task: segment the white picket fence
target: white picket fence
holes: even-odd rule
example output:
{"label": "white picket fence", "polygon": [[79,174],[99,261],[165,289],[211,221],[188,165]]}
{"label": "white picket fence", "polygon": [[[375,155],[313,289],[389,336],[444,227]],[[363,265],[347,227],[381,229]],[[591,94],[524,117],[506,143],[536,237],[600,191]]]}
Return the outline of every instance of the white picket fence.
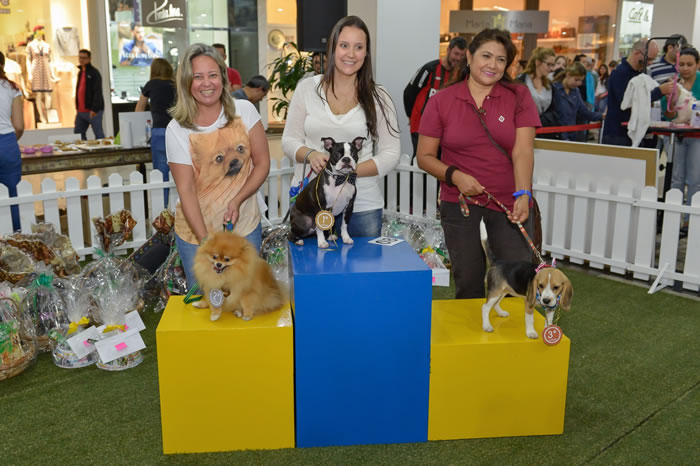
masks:
{"label": "white picket fence", "polygon": [[[686,289],[696,291],[700,290],[700,195],[695,196],[692,207],[682,205],[682,194],[677,190],[668,191],[665,202],[658,202],[656,187],[645,187],[638,196],[631,185],[614,186],[607,182],[596,183],[595,189],[585,178],[559,175],[555,178],[546,173],[535,173],[534,190],[542,212],[543,224],[543,251],[559,259],[566,258],[573,262],[599,269],[606,267],[618,274],[631,273],[634,278],[644,280],[661,275],[662,285],[672,285],[676,280]],[[57,191],[55,182],[48,177],[41,182],[41,193],[33,193],[31,184],[25,181],[19,184],[17,198],[9,198],[5,186],[0,186],[0,234],[11,234],[10,205],[19,205],[22,232],[30,232],[32,223],[37,222],[34,202],[42,203],[45,222],[54,224],[64,234],[68,235],[77,253],[84,256],[93,252],[92,238],[95,232],[90,221],[89,234],[84,224],[87,220],[120,210],[127,205],[138,222],[131,241],[122,245],[119,249],[138,247],[151,235],[151,223],[164,207],[163,188],[174,187],[174,182],[163,182],[161,173],[153,169],[146,184],[141,173],[132,172],[127,182],[115,173],[109,177],[107,186],[96,176],[89,177],[84,188],[73,178],[66,179],[64,191]],[[436,218],[438,181],[425,173],[404,154],[397,169],[384,179],[387,210],[417,217]],[[289,207],[288,193],[293,173],[288,158],[273,162],[268,179],[261,189],[268,201],[267,223],[276,224],[282,221]],[[683,214],[690,214],[690,220],[685,257],[678,267],[679,230]],[[664,211],[661,240],[657,242],[657,211]],[[65,217],[62,221],[58,206],[61,199],[65,200]],[[170,189],[170,206],[174,205],[177,194],[175,189]]]}

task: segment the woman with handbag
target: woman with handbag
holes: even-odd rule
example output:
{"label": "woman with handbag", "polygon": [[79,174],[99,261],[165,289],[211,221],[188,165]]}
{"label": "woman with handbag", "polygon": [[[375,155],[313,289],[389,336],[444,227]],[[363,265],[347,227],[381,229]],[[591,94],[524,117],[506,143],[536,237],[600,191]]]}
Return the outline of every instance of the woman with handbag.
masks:
{"label": "woman with handbag", "polygon": [[[516,50],[507,31],[487,28],[475,36],[467,51],[468,64],[462,80],[444,89],[430,99],[421,122],[417,158],[420,167],[441,181],[441,222],[453,267],[457,298],[484,298],[485,255],[480,239],[480,220],[484,220],[488,234],[490,247],[497,260],[530,260],[533,252],[516,223],[521,221],[531,238],[534,230],[531,180],[533,169],[535,128],[540,126],[537,109],[527,87],[512,82],[506,71],[515,57]],[[509,209],[509,215],[485,194],[485,190]],[[442,160],[436,157],[438,148],[442,148]]]}

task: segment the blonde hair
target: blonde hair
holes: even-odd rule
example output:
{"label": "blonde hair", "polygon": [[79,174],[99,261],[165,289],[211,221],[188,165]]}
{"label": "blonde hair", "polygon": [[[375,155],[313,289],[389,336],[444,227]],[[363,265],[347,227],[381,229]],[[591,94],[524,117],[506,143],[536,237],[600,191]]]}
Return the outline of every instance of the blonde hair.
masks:
{"label": "blonde hair", "polygon": [[[552,48],[537,47],[533,51],[531,56],[523,72],[534,78],[537,64],[537,60],[544,64],[546,57],[556,57],[555,53]],[[547,75],[546,75],[541,78],[542,84],[546,89],[550,89],[550,81]]]}
{"label": "blonde hair", "polygon": [[174,80],[174,74],[173,69],[169,62],[162,58],[157,58],[153,60],[150,69],[150,79]]}
{"label": "blonde hair", "polygon": [[236,114],[234,100],[231,95],[230,91],[226,65],[220,53],[214,47],[200,43],[195,43],[186,49],[177,71],[176,81],[177,95],[176,103],[169,111],[170,115],[184,128],[197,129],[194,121],[198,112],[198,105],[191,93],[191,87],[193,79],[192,60],[199,56],[207,56],[213,59],[218,65],[223,86],[221,97],[224,113],[228,122],[233,122]]}
{"label": "blonde hair", "polygon": [[567,74],[572,75],[570,76],[585,77],[586,75],[586,70],[583,65],[579,62],[574,62],[559,72],[554,78],[554,82],[562,82],[565,78]]}

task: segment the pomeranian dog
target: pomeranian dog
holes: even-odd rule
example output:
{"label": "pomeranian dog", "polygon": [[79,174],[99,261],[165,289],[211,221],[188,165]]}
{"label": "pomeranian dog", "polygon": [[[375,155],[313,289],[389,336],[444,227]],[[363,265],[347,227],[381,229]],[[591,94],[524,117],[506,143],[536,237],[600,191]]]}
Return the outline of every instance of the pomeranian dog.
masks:
{"label": "pomeranian dog", "polygon": [[[253,168],[250,151],[250,141],[245,126],[240,118],[236,117],[231,123],[224,127],[208,133],[194,133],[189,136],[193,166],[193,170],[197,173],[196,182],[197,197],[203,217],[207,223],[207,231],[217,231],[221,230],[221,224],[213,221],[223,219],[228,206],[228,200],[232,199],[241,190]],[[176,231],[183,240],[193,243],[198,243],[197,239],[188,228],[186,231]],[[178,217],[184,218],[181,203],[177,204]],[[243,203],[257,203],[256,197],[252,196]],[[245,205],[241,205],[241,211],[245,211]]]}
{"label": "pomeranian dog", "polygon": [[[254,246],[244,238],[234,233],[221,231],[211,236],[199,247],[195,255],[193,269],[200,288],[203,293],[203,299],[194,303],[197,308],[211,308],[211,321],[218,321],[223,311],[232,312],[238,317],[248,320],[252,319],[255,315],[279,309],[285,302],[287,298],[268,265],[259,255]],[[210,297],[211,290],[215,290],[212,296],[214,301]],[[220,290],[220,294],[215,291]]]}

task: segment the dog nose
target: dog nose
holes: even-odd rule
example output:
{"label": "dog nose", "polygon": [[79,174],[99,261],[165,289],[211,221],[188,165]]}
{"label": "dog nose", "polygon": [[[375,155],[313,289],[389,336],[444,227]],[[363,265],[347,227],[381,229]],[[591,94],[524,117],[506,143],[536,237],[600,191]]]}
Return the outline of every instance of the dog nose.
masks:
{"label": "dog nose", "polygon": [[215,264],[217,268],[221,268],[222,267],[222,263],[218,262],[215,263],[217,264]]}
{"label": "dog nose", "polygon": [[548,297],[544,297],[542,300],[544,304],[549,304],[551,300],[552,299]]}
{"label": "dog nose", "polygon": [[351,162],[351,158],[346,156],[347,157],[343,157],[341,160],[343,163],[349,165]]}

